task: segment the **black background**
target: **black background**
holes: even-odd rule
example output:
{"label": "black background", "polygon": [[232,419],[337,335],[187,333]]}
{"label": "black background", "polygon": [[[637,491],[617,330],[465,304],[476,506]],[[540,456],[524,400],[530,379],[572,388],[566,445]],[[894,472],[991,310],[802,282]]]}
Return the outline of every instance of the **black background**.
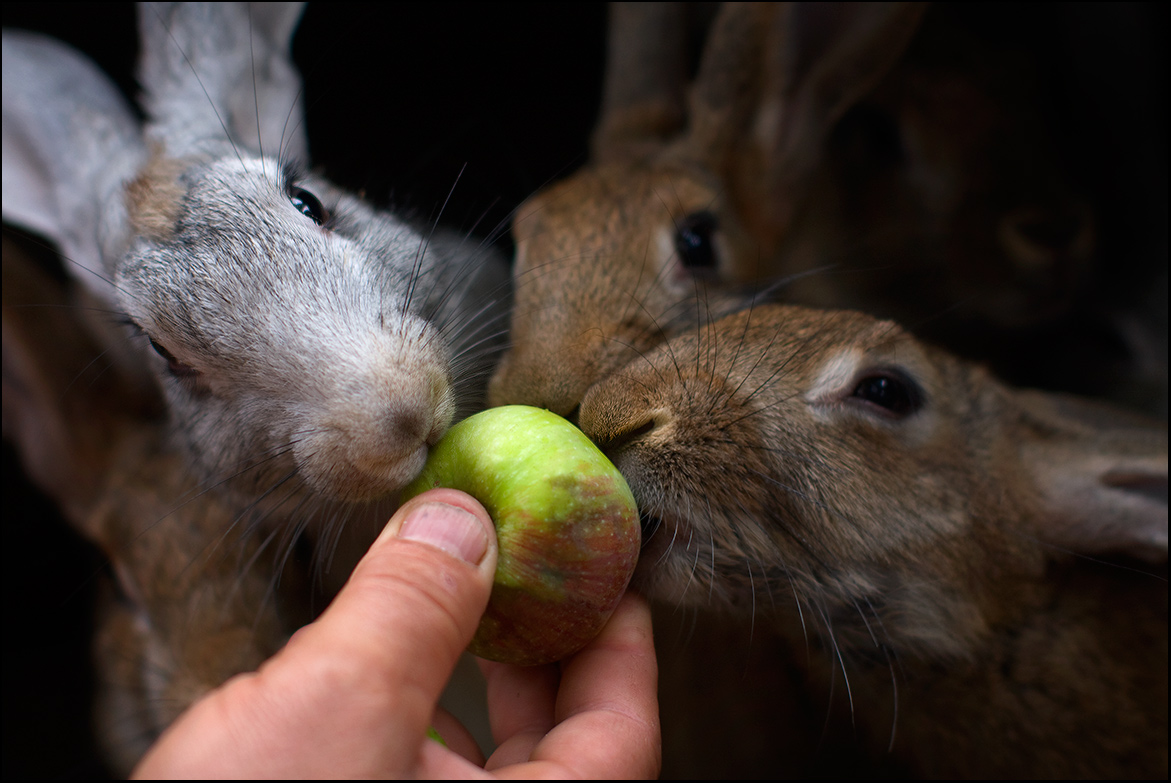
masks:
{"label": "black background", "polygon": [[[582,165],[600,94],[605,18],[602,5],[385,4],[356,6],[332,2],[307,8],[293,50],[305,78],[309,136],[314,164],[335,181],[380,202],[432,218],[450,193],[443,223],[483,235],[507,223],[510,211],[532,191]],[[994,40],[1032,49],[1054,67],[1053,97],[1060,129],[1053,142],[1073,161],[1102,218],[1102,252],[1122,269],[1166,267],[1166,15],[1154,5],[1120,4],[982,6],[979,19]],[[88,727],[88,619],[101,557],[82,546],[23,483],[10,449],[5,447],[5,583],[3,777],[85,777],[105,774],[94,753]],[[129,4],[4,4],[3,24],[47,31],[89,53],[132,97],[135,50],[134,10]]]}

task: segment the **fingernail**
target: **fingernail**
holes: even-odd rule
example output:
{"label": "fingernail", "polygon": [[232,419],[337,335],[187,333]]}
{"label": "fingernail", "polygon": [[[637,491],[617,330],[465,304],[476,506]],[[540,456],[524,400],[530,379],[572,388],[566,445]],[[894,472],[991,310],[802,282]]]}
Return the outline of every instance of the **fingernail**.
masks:
{"label": "fingernail", "polygon": [[439,503],[426,503],[417,507],[403,523],[398,537],[428,544],[443,550],[464,561],[474,565],[479,563],[486,553],[488,544],[486,533],[480,521],[471,513],[455,506]]}

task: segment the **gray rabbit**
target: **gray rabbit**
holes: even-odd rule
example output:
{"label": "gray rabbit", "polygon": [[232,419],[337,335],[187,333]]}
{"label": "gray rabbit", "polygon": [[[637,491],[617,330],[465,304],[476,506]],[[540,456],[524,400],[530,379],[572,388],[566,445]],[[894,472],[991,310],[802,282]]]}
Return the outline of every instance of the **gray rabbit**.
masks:
{"label": "gray rabbit", "polygon": [[[139,8],[143,126],[107,77],[72,48],[38,35],[3,31],[3,219],[53,241],[100,323],[70,315],[74,348],[57,353],[30,331],[5,335],[5,355],[63,362],[87,333],[97,361],[114,362],[147,385],[146,401],[162,397],[163,422],[154,403],[129,414],[116,394],[87,403],[93,431],[137,443],[127,459],[96,456],[88,464],[98,487],[144,490],[136,507],[110,511],[100,530],[92,524],[94,494],[68,478],[85,472],[65,469],[76,439],[44,439],[52,421],[69,433],[76,422],[55,407],[60,398],[86,391],[66,383],[39,395],[9,396],[6,373],[5,427],[29,473],[121,570],[119,582],[148,624],[145,639],[126,635],[144,627],[111,617],[101,638],[110,666],[138,655],[146,675],[156,663],[149,651],[167,647],[180,666],[161,680],[182,692],[142,728],[148,742],[188,700],[271,651],[291,629],[287,616],[274,618],[276,578],[302,531],[315,543],[325,595],[335,590],[397,503],[397,491],[419,470],[430,448],[456,417],[477,408],[502,336],[508,296],[507,266],[488,246],[379,211],[308,171],[299,76],[288,53],[301,8],[296,4],[146,4]],[[182,668],[206,659],[192,643],[210,638],[213,623],[237,624],[245,644],[221,666]],[[178,636],[168,618],[180,617],[195,599],[196,572],[228,608],[236,598],[253,611],[194,612]],[[41,373],[30,360],[20,378]],[[295,592],[285,576],[279,593]]]}
{"label": "gray rabbit", "polygon": [[413,476],[460,406],[473,406],[489,350],[468,348],[500,325],[492,320],[506,304],[503,265],[473,240],[426,235],[397,217],[374,209],[305,170],[298,78],[287,56],[299,6],[165,5],[141,8],[142,53],[139,71],[148,123],[142,130],[103,75],[60,44],[6,30],[4,42],[4,217],[56,240],[76,277],[127,322],[160,380],[174,433],[203,479],[279,527],[289,515],[359,522],[361,504],[386,502]]}

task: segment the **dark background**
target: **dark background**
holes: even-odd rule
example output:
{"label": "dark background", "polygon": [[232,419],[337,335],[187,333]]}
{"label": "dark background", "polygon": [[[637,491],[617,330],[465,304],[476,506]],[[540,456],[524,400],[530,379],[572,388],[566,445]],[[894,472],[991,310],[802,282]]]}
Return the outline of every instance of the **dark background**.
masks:
{"label": "dark background", "polygon": [[[600,95],[605,16],[602,5],[387,4],[355,6],[333,3],[308,7],[295,42],[294,55],[305,76],[309,139],[314,162],[327,176],[377,202],[432,218],[450,193],[443,223],[484,235],[506,225],[511,210],[533,190],[580,167]],[[1052,67],[1055,143],[1076,168],[1101,217],[1103,259],[1140,274],[1167,262],[1166,13],[1152,4],[982,5],[971,22],[984,28],[992,44],[1027,48]],[[93,590],[102,569],[101,558],[61,524],[23,481],[9,447],[4,447],[5,583],[3,777],[85,777],[105,774],[93,751],[88,724],[88,639]],[[4,4],[2,24],[46,31],[77,46],[96,60],[133,97],[134,12],[130,4]]]}

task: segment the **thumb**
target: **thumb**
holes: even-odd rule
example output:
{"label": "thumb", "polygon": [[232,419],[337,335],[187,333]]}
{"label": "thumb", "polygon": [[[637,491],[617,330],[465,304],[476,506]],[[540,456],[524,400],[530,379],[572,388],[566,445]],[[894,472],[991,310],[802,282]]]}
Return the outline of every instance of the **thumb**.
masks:
{"label": "thumb", "polygon": [[394,777],[410,775],[441,692],[462,650],[467,646],[487,605],[497,558],[495,530],[487,513],[474,498],[454,490],[442,489],[426,492],[400,507],[322,617],[297,632],[286,646],[255,674],[239,676],[195,705],[167,731],[136,772],[136,777],[154,774],[216,776]]}
{"label": "thumb", "polygon": [[475,498],[455,490],[437,489],[411,499],[396,512],[328,610],[303,635],[314,634],[305,644],[326,647],[378,672],[382,687],[392,696],[412,697],[413,703],[397,703],[400,716],[418,715],[417,727],[427,728],[436,702],[459,657],[471,639],[487,604],[497,560],[496,531],[488,514]]}

